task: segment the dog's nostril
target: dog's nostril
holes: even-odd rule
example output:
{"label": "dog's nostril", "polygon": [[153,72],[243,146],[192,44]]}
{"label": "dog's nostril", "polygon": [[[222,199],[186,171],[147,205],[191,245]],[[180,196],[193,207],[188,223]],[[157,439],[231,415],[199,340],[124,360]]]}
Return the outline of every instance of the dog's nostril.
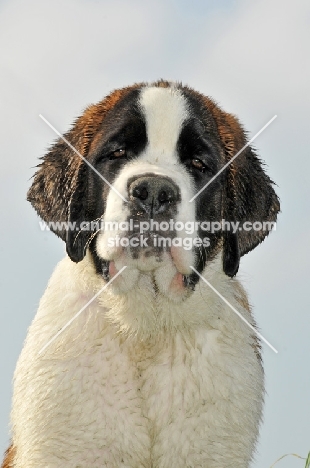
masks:
{"label": "dog's nostril", "polygon": [[165,191],[167,190],[162,190],[158,195],[158,200],[161,204],[162,203],[169,201],[169,197],[167,192]]}
{"label": "dog's nostril", "polygon": [[148,197],[148,191],[146,187],[140,187],[138,186],[134,188],[132,193],[135,198],[139,198],[141,200],[146,200]]}

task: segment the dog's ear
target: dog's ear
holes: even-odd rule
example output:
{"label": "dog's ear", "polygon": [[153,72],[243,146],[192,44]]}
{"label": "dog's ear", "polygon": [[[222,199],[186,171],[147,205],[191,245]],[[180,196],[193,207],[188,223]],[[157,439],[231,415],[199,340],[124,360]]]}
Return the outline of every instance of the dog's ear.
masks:
{"label": "dog's ear", "polygon": [[[34,176],[32,184],[27,194],[27,199],[32,205],[40,217],[48,224],[51,231],[65,241],[66,239],[66,229],[62,228],[68,220],[68,213],[70,201],[75,190],[79,171],[83,163],[82,159],[61,139],[58,139],[48,152],[42,159],[42,163],[38,165],[38,169]],[[81,150],[75,125],[65,136],[68,141],[79,151]]]}
{"label": "dog's ear", "polygon": [[96,135],[100,136],[99,130],[106,115],[117,103],[123,97],[131,91],[142,86],[137,84],[129,87],[114,91],[102,101],[87,108],[82,116],[77,119],[70,130],[64,135],[67,141],[76,149],[80,156],[64,141],[60,137],[42,159],[27,195],[27,200],[31,202],[38,214],[49,226],[52,231],[67,243],[67,251],[71,259],[76,262],[81,261],[85,254],[85,247],[90,236],[91,231],[77,231],[61,229],[61,223],[78,223],[82,221],[90,221],[93,209],[90,193],[93,187],[93,176],[89,177],[90,171],[83,159],[87,159],[91,144],[96,140]]}
{"label": "dog's ear", "polygon": [[92,179],[90,171],[87,165],[83,162],[80,167],[77,178],[74,191],[69,202],[68,217],[68,229],[66,233],[66,250],[70,258],[75,262],[79,262],[84,258],[89,239],[92,233],[90,223],[94,218],[94,214],[91,209],[90,203],[91,197],[91,181]]}
{"label": "dog's ear", "polygon": [[67,251],[71,259],[76,262],[80,261],[84,256],[81,246],[82,242],[87,243],[86,231],[79,232],[78,227],[80,222],[86,220],[87,210],[86,202],[87,198],[88,181],[87,166],[82,158],[86,156],[86,148],[84,136],[85,128],[82,124],[82,118],[80,118],[65,136],[66,140],[76,149],[81,156],[71,149],[66,142],[60,138],[43,158],[43,162],[39,165],[32,184],[27,194],[27,198],[40,216],[48,225],[50,230],[66,242]]}
{"label": "dog's ear", "polygon": [[84,162],[80,167],[77,178],[74,191],[70,200],[68,214],[68,222],[69,228],[66,234],[66,250],[71,259],[75,262],[81,261],[84,257],[89,243],[97,230],[99,225],[99,218],[102,212],[98,213],[97,202],[102,199],[102,194],[105,188],[105,184],[95,172]]}
{"label": "dog's ear", "polygon": [[[228,167],[225,171],[225,190],[223,200],[223,218],[229,222],[239,222],[239,228],[235,234],[231,231],[223,231],[223,268],[225,273],[230,276],[234,276],[238,270],[240,257],[252,250],[270,233],[262,223],[275,223],[280,209],[279,200],[273,188],[274,184],[263,169],[263,164],[249,145],[242,152]],[[225,156],[225,163],[229,162],[247,142],[246,134],[238,120],[233,116],[223,112],[214,106],[213,111]],[[253,229],[247,230],[243,228],[246,220],[252,225],[256,222]]]}

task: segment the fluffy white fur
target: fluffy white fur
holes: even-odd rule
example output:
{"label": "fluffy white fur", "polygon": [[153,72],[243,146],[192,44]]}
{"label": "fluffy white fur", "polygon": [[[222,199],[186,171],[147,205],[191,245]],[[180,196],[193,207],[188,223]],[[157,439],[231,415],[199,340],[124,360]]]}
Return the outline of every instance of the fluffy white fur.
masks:
{"label": "fluffy white fur", "polygon": [[157,163],[167,164],[167,156],[169,156],[169,160],[177,164],[178,162],[175,152],[177,142],[182,124],[188,115],[185,100],[180,91],[172,86],[168,88],[148,87],[142,91],[140,99],[140,104],[146,119],[147,132],[149,144],[148,145],[148,153],[145,158],[148,162],[151,159]]}
{"label": "fluffy white fur", "polygon": [[[95,273],[89,256],[77,265],[66,258],[58,265],[50,281],[30,330],[16,369],[12,421],[14,433],[14,444],[18,449],[15,468],[69,467],[196,468],[247,467],[256,439],[262,404],[263,386],[263,371],[259,360],[253,350],[255,340],[251,331],[202,281],[186,302],[177,303],[163,296],[155,298],[150,275],[140,272],[135,288],[120,297],[116,295],[118,284],[113,284],[92,303],[58,339],[40,356],[39,351],[53,336],[102,286],[102,281]],[[221,272],[221,263],[218,258],[205,272],[206,278],[252,323],[251,313],[245,308],[244,292],[236,279],[230,279]],[[125,279],[118,277],[114,283],[121,283]]]}

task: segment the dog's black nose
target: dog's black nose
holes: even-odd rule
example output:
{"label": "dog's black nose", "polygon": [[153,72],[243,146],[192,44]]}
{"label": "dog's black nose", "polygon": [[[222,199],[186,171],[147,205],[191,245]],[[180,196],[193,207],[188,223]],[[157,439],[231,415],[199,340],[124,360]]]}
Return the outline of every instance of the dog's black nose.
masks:
{"label": "dog's black nose", "polygon": [[131,201],[138,205],[138,207],[151,216],[167,212],[171,205],[175,205],[180,199],[180,195],[178,187],[170,178],[156,175],[145,175],[130,179],[128,186],[128,190]]}

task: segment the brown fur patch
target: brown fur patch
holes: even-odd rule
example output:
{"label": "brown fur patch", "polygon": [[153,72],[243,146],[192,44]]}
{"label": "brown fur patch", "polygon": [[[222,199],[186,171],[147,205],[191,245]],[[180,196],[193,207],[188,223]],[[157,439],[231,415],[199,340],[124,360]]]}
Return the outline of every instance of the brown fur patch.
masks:
{"label": "brown fur patch", "polygon": [[6,450],[5,455],[1,468],[14,468],[14,460],[16,452],[16,450],[14,446],[12,445]]}

